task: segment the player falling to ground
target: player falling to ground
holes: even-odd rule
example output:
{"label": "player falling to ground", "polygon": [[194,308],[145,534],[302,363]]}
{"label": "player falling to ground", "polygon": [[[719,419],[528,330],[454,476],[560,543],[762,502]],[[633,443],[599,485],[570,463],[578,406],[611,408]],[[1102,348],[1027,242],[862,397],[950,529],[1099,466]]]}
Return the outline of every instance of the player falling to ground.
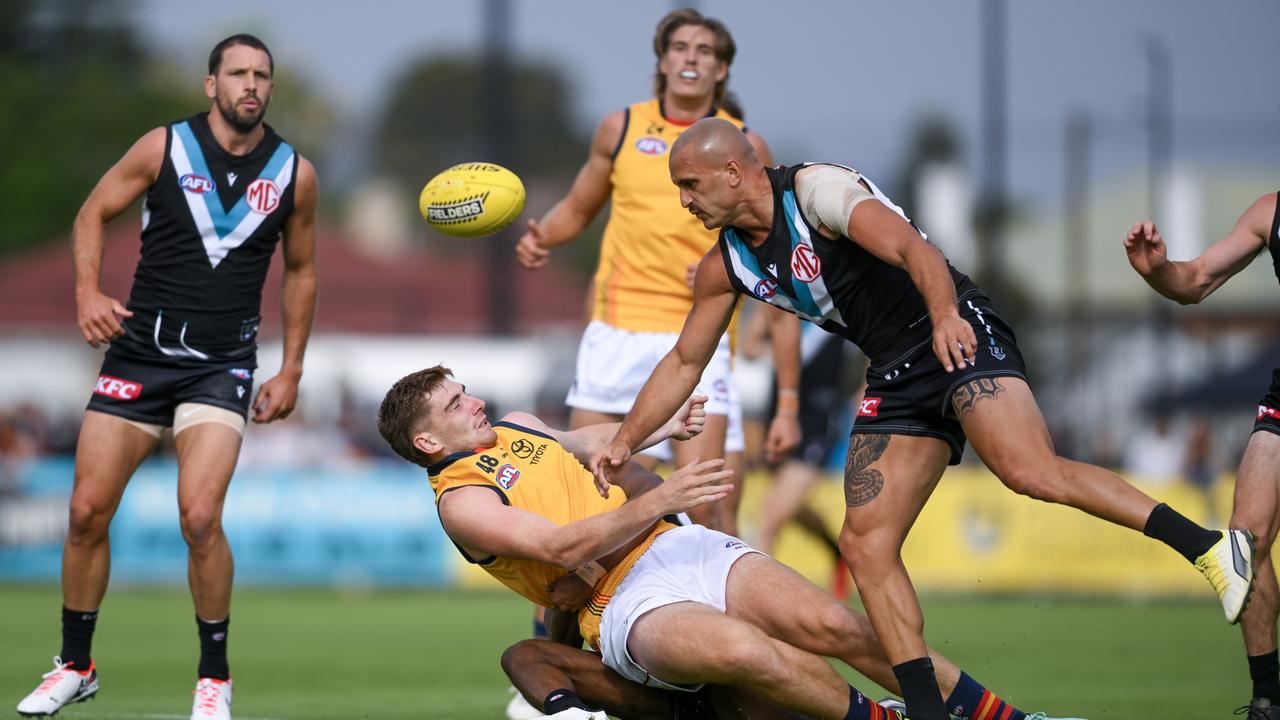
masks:
{"label": "player falling to ground", "polygon": [[[1258,403],[1255,425],[1237,474],[1231,527],[1249,532],[1257,539],[1254,587],[1251,603],[1241,616],[1242,633],[1253,687],[1253,700],[1240,711],[1248,713],[1248,720],[1280,720],[1280,662],[1277,655],[1277,615],[1280,611],[1280,596],[1271,554],[1280,520],[1280,368],[1273,371],[1271,386]],[[1268,248],[1278,281],[1280,276],[1280,194],[1272,193],[1261,197],[1242,214],[1231,232],[1192,261],[1169,261],[1163,239],[1152,222],[1136,223],[1123,241],[1131,265],[1159,294],[1185,305],[1201,302]],[[1232,560],[1246,566],[1250,557],[1241,550]],[[1220,565],[1218,572],[1238,574],[1244,570]]]}
{"label": "player falling to ground", "polygon": [[[233,35],[212,50],[204,85],[212,109],[147,133],[102,177],[77,215],[73,235],[78,321],[85,339],[94,347],[109,346],[81,427],[62,568],[62,651],[40,685],[17,706],[27,716],[52,715],[65,705],[91,698],[99,688],[90,645],[109,575],[109,525],[131,475],[157,444],[164,429],[172,426],[178,457],[177,493],[182,534],[189,548],[188,574],[201,650],[192,718],[230,718],[232,686],[226,654],[233,561],[221,524],[222,508],[253,399],[253,421],[263,423],[286,417],[294,407],[318,291],[313,230],[318,185],[313,167],[263,121],[273,91],[273,58],[264,44],[252,35]],[[125,211],[144,196],[141,255],[127,307],[98,288],[105,224]],[[282,293],[284,336],[282,369],[252,396],[262,289],[275,245],[283,237],[284,267]]]}
{"label": "player falling to ground", "polygon": [[[693,299],[686,272],[715,243],[715,236],[683,212],[667,175],[666,158],[669,147],[695,121],[712,115],[734,124],[762,157],[770,157],[766,142],[722,106],[737,46],[724,24],[688,8],[669,13],[658,23],[652,44],[657,60],[653,98],[607,115],[596,129],[588,157],[568,193],[538,221],[531,220],[515,249],[520,262],[529,269],[547,264],[551,249],[573,241],[610,200],[611,212],[604,234],[594,285],[593,315],[580,343],[574,383],[565,402],[571,407],[570,427],[621,420],[656,363],[673,345]],[[673,445],[674,464],[681,467],[695,458],[723,457],[726,451],[742,451],[740,436],[726,449],[726,416],[741,413],[731,376],[730,338],[721,332],[714,356],[701,376],[699,392],[709,396],[707,429],[696,439]],[[736,525],[736,493],[729,504],[711,504],[697,509],[693,518],[711,527],[732,531]],[[789,356],[776,359],[786,396],[779,404],[794,409],[799,360]],[[770,425],[769,447],[792,447],[800,435],[793,416],[784,416]]]}
{"label": "player falling to ground", "polygon": [[733,125],[707,118],[685,132],[671,151],[670,170],[683,204],[709,228],[722,227],[718,244],[700,263],[693,306],[676,347],[659,364],[610,446],[591,461],[601,486],[637,443],[679,406],[714,350],[713,339],[727,324],[739,295],[746,294],[790,311],[852,341],[869,357],[868,385],[853,427],[845,473],[846,516],[839,544],[872,622],[892,661],[912,720],[946,720],[947,713],[923,639],[923,615],[900,553],[903,540],[948,464],[958,463],[966,436],[984,463],[1012,490],[1039,499],[1071,506],[1162,540],[1200,568],[1215,586],[1229,622],[1239,618],[1252,576],[1232,569],[1232,551],[1249,553],[1244,532],[1207,530],[1142,493],[1109,471],[1056,456],[1042,417],[1026,381],[1022,359],[1012,332],[972,281],[953,267],[876,187],[852,169],[827,164],[766,168]]}
{"label": "player falling to ground", "polygon": [[[602,495],[581,463],[616,433],[616,422],[566,432],[552,429],[530,414],[512,413],[492,425],[484,413],[485,403],[451,378],[451,371],[438,365],[401,378],[387,393],[378,412],[379,432],[400,457],[427,468],[444,530],[469,562],[476,563],[509,588],[543,607],[578,610],[579,630],[611,670],[634,682],[673,691],[692,692],[703,684],[737,685],[782,708],[811,717],[900,720],[901,714],[881,708],[846,683],[820,655],[838,658],[889,689],[899,688],[888,660],[866,618],[836,601],[791,570],[733,537],[698,525],[676,526],[668,516],[724,497],[730,477],[721,460],[690,463],[664,481],[633,462],[618,469],[618,487]],[[932,655],[959,716],[985,719],[1026,717],[938,655]],[[702,396],[694,396],[638,446],[648,446],[667,438],[688,439],[706,422]]]}

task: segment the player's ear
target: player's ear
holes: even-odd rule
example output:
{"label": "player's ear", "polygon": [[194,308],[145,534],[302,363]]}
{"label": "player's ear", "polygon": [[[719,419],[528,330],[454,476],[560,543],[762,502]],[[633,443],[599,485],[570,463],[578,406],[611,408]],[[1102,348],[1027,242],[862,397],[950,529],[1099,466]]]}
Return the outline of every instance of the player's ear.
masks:
{"label": "player's ear", "polygon": [[438,454],[444,449],[443,444],[430,432],[424,431],[415,435],[413,439],[413,444],[416,449],[429,456]]}
{"label": "player's ear", "polygon": [[204,82],[204,88],[206,96],[211,100],[216,97],[216,77],[213,75],[206,75]]}
{"label": "player's ear", "polygon": [[742,168],[739,162],[735,159],[727,159],[725,169],[728,182],[731,187],[736,188],[742,183]]}

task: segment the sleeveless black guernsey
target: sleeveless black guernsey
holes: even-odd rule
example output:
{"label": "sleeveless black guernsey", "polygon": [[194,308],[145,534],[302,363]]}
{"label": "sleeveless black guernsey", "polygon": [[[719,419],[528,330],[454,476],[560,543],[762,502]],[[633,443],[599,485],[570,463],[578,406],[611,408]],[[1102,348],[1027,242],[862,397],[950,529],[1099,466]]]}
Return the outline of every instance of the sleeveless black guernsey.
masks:
{"label": "sleeveless black guernsey", "polygon": [[[766,168],[774,196],[773,226],[764,242],[754,248],[738,230],[728,225],[720,230],[719,247],[732,285],[740,292],[788,311],[856,344],[874,365],[902,353],[932,336],[925,302],[907,272],[882,261],[857,244],[843,237],[828,239],[805,219],[796,199],[794,187],[795,175],[808,164],[791,167]],[[970,279],[947,263],[958,295],[976,288]],[[905,214],[864,177],[875,198],[908,220]]]}
{"label": "sleeveless black guernsey", "polygon": [[213,139],[206,114],[199,114],[167,126],[165,156],[159,176],[146,193],[141,236],[141,254],[127,307],[135,314],[124,322],[125,336],[112,342],[107,354],[166,365],[195,366],[230,364],[248,368],[256,367],[256,341],[260,318],[262,289],[274,250],[293,207],[297,160],[294,150],[268,125],[263,140],[249,153],[239,156],[227,152]]}

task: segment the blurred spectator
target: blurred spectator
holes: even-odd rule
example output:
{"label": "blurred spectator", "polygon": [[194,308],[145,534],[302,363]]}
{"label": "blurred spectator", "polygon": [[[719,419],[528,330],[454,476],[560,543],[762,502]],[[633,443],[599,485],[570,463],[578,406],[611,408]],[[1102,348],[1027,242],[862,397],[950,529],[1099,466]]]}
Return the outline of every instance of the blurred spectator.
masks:
{"label": "blurred spectator", "polygon": [[1183,438],[1172,431],[1167,418],[1160,414],[1149,429],[1140,432],[1133,437],[1125,451],[1124,469],[1144,482],[1163,485],[1175,482],[1179,479],[1186,466],[1186,450]]}

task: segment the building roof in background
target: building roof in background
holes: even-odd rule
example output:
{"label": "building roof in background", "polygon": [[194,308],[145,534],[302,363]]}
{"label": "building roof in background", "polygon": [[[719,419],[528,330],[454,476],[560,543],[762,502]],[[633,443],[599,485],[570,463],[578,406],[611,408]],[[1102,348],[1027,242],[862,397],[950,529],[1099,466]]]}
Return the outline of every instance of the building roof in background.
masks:
{"label": "building roof in background", "polygon": [[[314,332],[354,332],[400,334],[486,334],[489,327],[491,268],[485,253],[469,246],[459,253],[446,253],[436,246],[389,259],[361,252],[336,229],[321,226],[316,237],[321,290]],[[67,243],[55,243],[23,255],[13,256],[0,264],[0,329],[74,329],[76,320],[72,261]],[[514,333],[529,334],[547,326],[582,323],[586,282],[566,270],[550,266],[534,273],[523,270],[512,262]],[[103,291],[123,301],[127,298],[140,251],[138,225],[119,224],[108,233],[101,274]],[[263,292],[263,336],[274,336],[280,333],[281,256],[276,252]]]}

